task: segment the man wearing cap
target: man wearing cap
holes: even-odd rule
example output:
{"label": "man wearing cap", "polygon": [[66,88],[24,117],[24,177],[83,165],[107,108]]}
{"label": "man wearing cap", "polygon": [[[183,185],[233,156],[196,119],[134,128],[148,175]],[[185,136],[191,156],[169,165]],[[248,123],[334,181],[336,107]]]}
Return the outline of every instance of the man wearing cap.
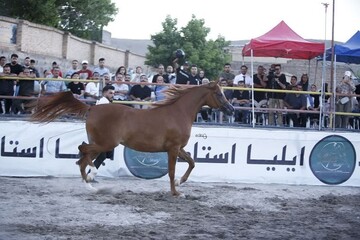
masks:
{"label": "man wearing cap", "polygon": [[82,62],[82,66],[81,71],[80,69],[77,73],[79,74],[81,80],[82,79],[90,79],[92,77],[93,73],[89,68],[88,70],[88,62],[87,60],[83,60]]}
{"label": "man wearing cap", "polygon": [[[336,106],[336,112],[352,112],[352,98],[351,96],[347,96],[345,95],[353,94],[356,88],[351,76],[352,75],[350,71],[346,71],[340,83],[337,85],[336,90],[337,97]],[[349,120],[349,116],[347,115],[339,115],[337,114],[335,118],[335,127],[338,128],[347,128],[347,127]]]}

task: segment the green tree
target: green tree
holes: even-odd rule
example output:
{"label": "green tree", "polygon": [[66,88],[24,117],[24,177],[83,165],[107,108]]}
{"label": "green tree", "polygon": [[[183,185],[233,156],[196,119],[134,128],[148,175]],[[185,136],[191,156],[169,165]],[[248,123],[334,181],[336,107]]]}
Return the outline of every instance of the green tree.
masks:
{"label": "green tree", "polygon": [[57,27],[60,20],[60,17],[57,10],[56,0],[25,0],[27,1],[19,0],[2,0],[0,3],[0,15],[15,18],[23,19],[32,22],[49,26],[53,27]]}
{"label": "green tree", "polygon": [[191,19],[186,26],[178,30],[177,25],[177,19],[173,19],[168,15],[162,25],[163,29],[160,33],[150,36],[155,46],[148,46],[149,53],[147,55],[146,65],[155,66],[161,63],[165,65],[171,65],[174,58],[173,52],[177,49],[183,49],[186,54],[186,60],[193,64],[195,64],[200,68],[205,70],[207,77],[213,80],[217,79],[219,73],[222,69],[225,62],[229,62],[231,57],[225,50],[229,46],[230,42],[226,41],[224,37],[220,36],[215,40],[206,40],[207,36],[210,32],[210,28],[205,27],[205,21],[202,19],[198,19],[193,15]]}
{"label": "green tree", "polygon": [[96,40],[101,42],[101,34],[103,26],[105,26],[110,22],[114,20],[114,16],[117,14],[118,10],[115,5],[111,0],[89,0],[85,1],[79,0],[57,0],[56,2],[58,6],[60,18],[59,29],[69,32],[77,36],[82,38]]}
{"label": "green tree", "polygon": [[27,20],[33,22],[57,28],[64,31],[68,31],[76,36],[87,39],[101,41],[101,34],[103,26],[114,20],[114,17],[118,11],[115,4],[110,1],[112,0],[89,0],[85,1],[79,0],[2,0],[0,3],[0,15]]}

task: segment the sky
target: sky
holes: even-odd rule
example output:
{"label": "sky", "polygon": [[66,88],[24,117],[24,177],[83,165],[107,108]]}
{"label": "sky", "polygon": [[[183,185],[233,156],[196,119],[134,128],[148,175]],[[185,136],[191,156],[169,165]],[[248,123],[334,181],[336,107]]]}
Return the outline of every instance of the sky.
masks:
{"label": "sky", "polygon": [[[155,35],[163,30],[162,25],[168,15],[173,19],[178,19],[178,29],[185,27],[193,15],[198,19],[204,19],[206,27],[211,28],[207,40],[212,39],[214,40],[220,35],[229,41],[240,40],[247,40],[261,36],[270,30],[283,20],[300,36],[306,39],[332,40],[332,28],[333,0],[224,0],[220,1],[214,0],[183,0],[179,1],[161,0],[111,0],[115,3],[119,10],[114,22],[109,23],[104,29],[111,32],[113,38],[136,39],[150,39],[151,35]],[[355,34],[360,28],[360,0],[335,0],[334,41],[345,42]],[[321,3],[329,3],[326,15],[324,5]]]}

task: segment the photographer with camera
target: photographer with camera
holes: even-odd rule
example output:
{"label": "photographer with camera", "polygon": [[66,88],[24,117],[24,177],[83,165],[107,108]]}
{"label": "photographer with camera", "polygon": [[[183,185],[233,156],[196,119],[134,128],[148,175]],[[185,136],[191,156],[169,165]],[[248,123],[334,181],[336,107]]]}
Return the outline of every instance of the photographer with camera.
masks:
{"label": "photographer with camera", "polygon": [[[273,64],[270,69],[269,71],[267,89],[285,90],[287,86],[286,78],[285,74],[281,73],[281,65],[279,64]],[[267,94],[269,99],[268,102],[268,107],[271,108],[283,109],[284,108],[284,104],[283,100],[286,94],[287,93],[272,92],[268,92]],[[281,109],[280,111],[277,111],[277,126],[283,126],[283,117]],[[275,117],[274,112],[273,110],[269,110],[269,125],[275,125]]]}

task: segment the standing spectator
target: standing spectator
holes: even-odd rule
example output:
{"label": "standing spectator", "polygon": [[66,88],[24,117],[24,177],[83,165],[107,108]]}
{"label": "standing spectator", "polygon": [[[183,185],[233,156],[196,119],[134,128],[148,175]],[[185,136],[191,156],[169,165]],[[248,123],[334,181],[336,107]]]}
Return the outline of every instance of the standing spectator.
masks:
{"label": "standing spectator", "polygon": [[302,74],[301,78],[300,79],[300,83],[299,83],[302,87],[302,91],[308,91],[309,89],[309,79],[308,74]]}
{"label": "standing spectator", "polygon": [[[253,75],[254,87],[254,88],[265,89],[267,85],[268,80],[266,75],[265,73],[265,69],[264,67],[260,65],[257,69],[257,73]],[[267,101],[266,92],[260,91],[254,91],[254,100],[256,101],[255,105],[257,105],[257,107],[260,107],[267,104]]]}
{"label": "standing spectator", "polygon": [[[64,81],[58,80],[49,81],[51,80],[46,80],[41,83],[41,93],[44,95],[51,95],[55,94],[59,92],[66,91],[67,89],[67,88]],[[60,76],[60,71],[59,67],[55,67],[53,68],[52,77],[54,79],[62,79]]]}
{"label": "standing spectator", "polygon": [[[78,60],[74,59],[76,60],[72,60],[72,64],[70,69],[68,70],[67,71],[65,75],[66,76],[71,76],[69,77],[73,76],[73,73],[75,73],[79,71],[80,69],[78,67]],[[78,75],[79,77],[79,74]]]}
{"label": "standing spectator", "polygon": [[87,79],[91,79],[93,75],[93,72],[89,69],[88,68],[88,62],[87,60],[83,60],[82,63],[82,68],[77,72],[82,80]]}
{"label": "standing spectator", "polygon": [[157,79],[158,76],[162,76],[165,83],[169,83],[168,75],[165,72],[164,66],[163,64],[159,64],[158,69],[157,67],[158,73],[154,75],[152,79],[152,83],[156,83]]}
{"label": "standing spectator", "polygon": [[[346,71],[341,81],[337,86],[336,89],[336,93],[339,94],[337,98],[336,107],[336,112],[345,113],[353,112],[352,111],[352,103],[351,96],[345,96],[348,94],[353,94],[356,88],[354,83],[352,80],[350,71]],[[335,121],[335,127],[338,128],[347,128],[347,126],[349,122],[349,116],[336,114]]]}
{"label": "standing spectator", "polygon": [[226,63],[225,62],[223,71],[224,72],[220,73],[219,79],[220,81],[225,80],[229,82],[232,82],[231,86],[232,84],[233,86],[233,83],[235,76],[231,71],[231,65],[230,63]]}
{"label": "standing spectator", "polygon": [[246,86],[248,87],[252,85],[253,83],[253,81],[251,77],[247,72],[248,68],[246,65],[242,65],[240,69],[240,74],[235,76],[234,81],[234,83],[236,83],[240,81],[244,81]]}
{"label": "standing spectator", "polygon": [[80,99],[84,98],[85,88],[84,84],[83,83],[78,81],[80,77],[78,73],[76,72],[75,72],[71,75],[71,79],[74,80],[68,84],[68,88],[73,94],[75,98]]}
{"label": "standing spectator", "polygon": [[109,69],[105,67],[105,58],[100,58],[98,61],[98,66],[92,71],[97,72],[101,75],[99,76],[105,76],[103,75],[108,74],[110,77],[110,71]]}
{"label": "standing spectator", "polygon": [[178,58],[175,58],[173,62],[174,66],[174,69],[176,69],[176,84],[188,84],[189,82],[189,71],[188,73],[189,63],[187,62],[185,62],[182,67],[178,64]]}
{"label": "standing spectator", "polygon": [[[138,101],[146,102],[151,100],[151,88],[145,85],[134,85],[131,89],[129,94],[131,99],[131,100]],[[148,82],[146,75],[141,75],[140,80],[141,83],[145,83]],[[134,105],[134,107],[140,109],[145,109],[149,107],[146,105]]]}
{"label": "standing spectator", "polygon": [[[284,105],[289,109],[302,110],[306,110],[307,104],[307,98],[304,94],[292,93],[287,93],[284,99]],[[306,127],[307,115],[306,113],[288,112],[289,119],[290,118],[293,122],[293,126],[296,127]],[[292,88],[292,90],[297,91],[302,91],[302,85],[298,85]]]}
{"label": "standing spectator", "polygon": [[188,84],[193,85],[201,85],[201,81],[198,74],[198,70],[197,66],[193,64],[190,69],[190,73],[189,77]]}
{"label": "standing spectator", "polygon": [[202,81],[205,77],[206,79],[205,72],[203,69],[200,69],[198,75],[200,81],[202,84]]}
{"label": "standing spectator", "polygon": [[[28,80],[30,78],[35,78],[35,73],[31,72],[29,68],[25,68],[18,76],[21,78],[27,78],[27,80],[21,80],[19,81],[18,85],[19,87],[18,96],[23,97],[30,97],[34,96],[34,80]],[[13,112],[16,113],[20,112],[21,114],[30,113],[30,111],[26,106],[26,104],[30,101],[26,99],[17,99],[13,101]]]}
{"label": "standing spectator", "polygon": [[36,67],[35,65],[36,63],[35,59],[30,59],[30,68],[32,68],[35,74],[36,78],[39,78],[40,77],[40,73]]}
{"label": "standing spectator", "polygon": [[116,71],[115,76],[119,73],[125,76],[127,73],[126,68],[124,66],[120,66]]}
{"label": "standing spectator", "polygon": [[176,74],[174,72],[173,66],[169,65],[168,65],[166,69],[166,74],[168,75],[169,83],[174,84],[176,83]]}
{"label": "standing spectator", "polygon": [[54,68],[58,68],[59,70],[59,74],[58,74],[62,79],[63,75],[61,69],[60,71],[60,66],[58,65],[56,61],[55,60],[52,64],[51,72],[53,75],[54,69]]}
{"label": "standing spectator", "polygon": [[292,77],[291,75],[290,83],[287,87],[288,90],[291,90],[298,85],[297,78],[297,77],[293,75]]}
{"label": "standing spectator", "polygon": [[26,57],[24,60],[24,63],[23,68],[29,68],[31,73],[33,73],[34,71],[34,73],[37,78],[40,77],[39,73],[35,67],[32,66],[34,66],[34,62],[32,65],[30,57]]}
{"label": "standing spectator", "polygon": [[132,77],[132,80],[130,81],[135,82],[140,82],[140,76],[142,75],[143,71],[141,66],[137,66],[135,70],[135,72]]}
{"label": "standing spectator", "polygon": [[[124,76],[120,73],[119,72],[116,76],[116,83],[112,84],[112,85],[114,88],[115,93],[114,96],[114,100],[118,100],[123,101],[127,100],[129,91],[129,85],[121,83],[118,82],[120,81],[124,81]],[[130,77],[130,75],[127,76]]]}
{"label": "standing spectator", "polygon": [[[270,89],[285,90],[287,86],[286,85],[286,79],[285,74],[281,73],[281,65],[279,64],[275,64],[270,71],[268,77],[268,81],[267,88]],[[272,92],[268,92],[267,94],[269,99],[268,104],[269,108],[275,108],[280,109],[277,113],[277,126],[283,126],[283,117],[282,110],[284,106],[283,100],[285,96],[285,93]],[[275,125],[275,119],[274,110],[269,110],[269,125]]]}
{"label": "standing spectator", "polygon": [[18,75],[23,71],[23,67],[19,64],[18,63],[18,55],[16,54],[12,54],[11,57],[11,62],[6,64],[7,65],[9,65],[11,70],[11,73],[13,73],[17,75]]}
{"label": "standing spectator", "polygon": [[0,56],[0,73],[4,72],[3,71],[3,67],[5,66],[6,62],[6,57],[4,56]]}
{"label": "standing spectator", "polygon": [[[14,92],[14,80],[10,79],[1,79],[0,82],[0,95],[9,96],[13,96]],[[3,113],[2,104],[2,100],[4,100],[5,114],[9,114],[12,103],[12,99],[6,98],[4,99],[0,99],[0,113]],[[9,65],[5,65],[3,68],[3,72],[0,72],[0,77],[12,77],[16,76],[16,74],[12,74],[11,71],[10,67]]]}

